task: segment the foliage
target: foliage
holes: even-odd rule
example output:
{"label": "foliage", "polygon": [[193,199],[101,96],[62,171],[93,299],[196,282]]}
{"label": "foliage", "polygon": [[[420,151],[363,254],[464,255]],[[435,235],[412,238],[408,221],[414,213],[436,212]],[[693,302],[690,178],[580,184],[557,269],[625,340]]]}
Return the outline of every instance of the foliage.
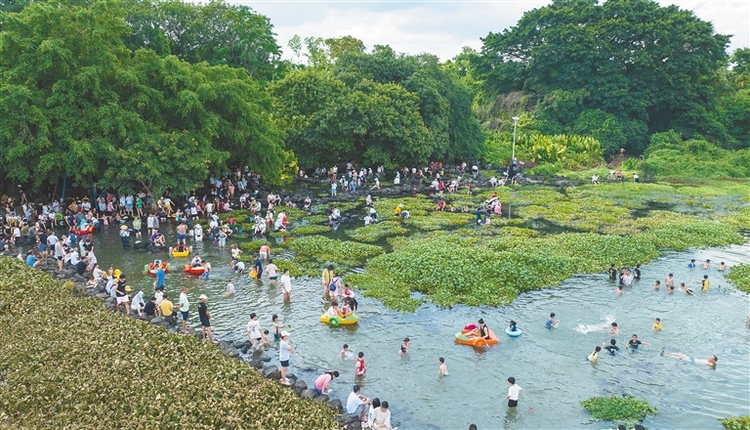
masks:
{"label": "foliage", "polygon": [[279,121],[287,133],[287,145],[295,151],[303,166],[329,165],[332,152],[341,159],[351,160],[370,165],[382,164],[389,168],[424,163],[431,159],[450,161],[477,158],[484,138],[477,122],[471,115],[472,96],[453,74],[440,67],[435,57],[397,55],[388,46],[376,46],[371,53],[365,53],[360,41],[348,36],[340,39],[307,39],[310,67],[292,72],[271,86]]}
{"label": "foliage", "polygon": [[308,225],[303,225],[297,226],[291,229],[294,234],[305,235],[319,234],[322,233],[329,232],[332,230],[330,226],[325,225],[306,224]]}
{"label": "foliage", "polygon": [[[535,133],[516,132],[516,158],[531,161],[538,164],[558,164],[562,167],[573,168],[587,167],[603,161],[602,157],[603,151],[598,141],[591,137],[561,134],[555,135],[546,135]],[[513,132],[501,132],[499,133],[489,133],[483,153],[483,160],[496,165],[509,164],[512,152]]]}
{"label": "foliage", "polygon": [[746,430],[750,429],[750,414],[745,416],[741,416],[721,419],[721,423],[725,430]]}
{"label": "foliage", "polygon": [[356,241],[370,243],[378,242],[388,237],[407,234],[408,230],[395,221],[382,221],[377,223],[355,229],[347,232],[347,235]]}
{"label": "foliage", "polygon": [[275,40],[272,26],[268,18],[256,13],[247,6],[229,4],[223,0],[212,0],[204,4],[198,4],[176,0],[126,0],[129,5],[126,20],[132,29],[125,39],[126,46],[134,51],[140,48],[145,48],[153,50],[162,56],[174,55],[183,60],[193,64],[205,61],[212,65],[226,65],[244,69],[248,75],[260,80],[269,81],[274,77],[275,65],[281,53],[280,49]]}
{"label": "foliage", "polygon": [[[620,121],[626,123],[632,119],[642,122],[652,132],[679,126],[687,135],[706,128],[705,114],[715,100],[717,75],[727,60],[725,48],[729,40],[728,36],[715,34],[711,23],[699,20],[692,12],[673,6],[662,7],[657,3],[649,0],[597,2],[593,0],[560,1],[526,12],[516,25],[500,33],[490,33],[483,40],[482,52],[473,62],[484,82],[486,91],[494,94],[522,90],[536,94],[541,101],[538,111],[545,121],[571,127],[584,110],[595,109],[614,115]],[[627,141],[626,149],[636,152],[646,143]],[[613,136],[611,143],[622,142],[621,137]]]}
{"label": "foliage", "polygon": [[728,273],[724,277],[738,288],[738,289],[747,293],[750,293],[750,264],[742,264],[730,268]]}
{"label": "foliage", "polygon": [[294,251],[299,259],[320,263],[321,267],[324,264],[329,262],[338,263],[349,266],[355,266],[362,263],[367,259],[382,253],[383,249],[378,246],[331,239],[321,236],[306,236],[295,238],[290,245],[290,249]]}
{"label": "foliage", "polygon": [[650,404],[645,400],[628,395],[621,396],[615,395],[607,397],[595,397],[584,400],[581,404],[589,413],[593,418],[599,421],[624,421],[632,423],[642,421],[648,414],[657,414],[657,408]]}
{"label": "foliage", "polygon": [[121,40],[130,30],[124,22],[125,13],[120,2],[93,1],[85,7],[58,3],[33,3],[21,12],[2,15],[3,31],[0,35],[0,155],[7,178],[41,185],[69,177],[82,183],[92,180],[117,191],[144,187],[156,195],[169,188],[176,194],[184,194],[200,185],[209,174],[228,170],[228,165],[247,161],[250,168],[262,174],[268,183],[281,183],[284,168],[292,154],[284,152],[282,138],[269,117],[270,97],[242,70],[203,63],[192,65],[171,56],[162,58],[145,48],[132,53]]}
{"label": "foliage", "polygon": [[[294,392],[266,379],[246,363],[227,357],[216,346],[191,336],[182,336],[160,327],[105,310],[98,298],[75,299],[61,289],[60,283],[12,258],[0,257],[0,331],[2,374],[0,402],[3,406],[3,425],[9,428],[100,428],[103,422],[117,428],[153,428],[162,423],[178,423],[181,427],[197,429],[232,428],[256,428],[337,429],[332,410],[322,403],[299,399]],[[116,409],[101,406],[112,399],[124,400]],[[175,380],[175,371],[187,376],[188,380]],[[166,409],[160,399],[170,399]],[[49,306],[38,306],[42,300]]]}
{"label": "foliage", "polygon": [[692,139],[685,141],[674,131],[668,132],[654,134],[651,139],[651,143],[644,154],[643,167],[644,171],[650,175],[664,177],[686,177],[693,178],[722,177],[750,178],[750,148],[734,151],[722,149],[702,139]]}

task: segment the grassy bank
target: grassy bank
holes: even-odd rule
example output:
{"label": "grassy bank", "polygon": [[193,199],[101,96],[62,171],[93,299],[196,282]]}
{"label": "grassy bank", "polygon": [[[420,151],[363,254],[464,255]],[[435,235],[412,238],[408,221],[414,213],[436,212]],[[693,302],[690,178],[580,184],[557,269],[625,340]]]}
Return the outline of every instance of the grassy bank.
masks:
{"label": "grassy bank", "polygon": [[[347,275],[346,281],[395,309],[414,312],[425,299],[447,307],[456,303],[497,306],[510,303],[522,292],[556,285],[575,274],[602,272],[611,264],[629,267],[654,260],[665,251],[739,244],[744,240],[738,232],[750,224],[750,202],[748,182],[739,180],[673,180],[654,183],[617,182],[567,188],[532,186],[477,189],[473,196],[464,192],[445,195],[448,211],[435,211],[437,196],[376,198],[374,204],[382,222],[365,227],[361,223],[342,225],[335,234],[325,227],[327,207],[317,207],[318,213],[309,217],[298,210],[291,211],[292,220],[306,223],[291,228],[282,244],[271,243],[272,247],[282,246],[294,252],[295,257],[282,263],[294,273],[318,276],[324,264],[333,263],[343,272],[356,267],[365,267],[365,272]],[[502,217],[494,217],[489,224],[475,224],[475,210],[495,192],[504,208]],[[338,206],[343,213],[364,216],[362,204],[349,202]],[[407,221],[393,217],[393,209],[401,203],[411,216]],[[244,245],[245,250],[257,251],[260,241]],[[465,205],[470,212],[460,212]],[[423,296],[415,299],[414,292]]]}
{"label": "grassy bank", "polygon": [[230,428],[266,429],[276,428],[305,429],[337,429],[332,410],[324,404],[299,399],[293,391],[267,380],[245,363],[227,357],[216,347],[193,337],[171,334],[162,328],[107,311],[98,298],[76,299],[58,282],[14,259],[2,257],[0,261],[0,394],[0,426],[14,429],[109,428],[180,428],[203,429]]}

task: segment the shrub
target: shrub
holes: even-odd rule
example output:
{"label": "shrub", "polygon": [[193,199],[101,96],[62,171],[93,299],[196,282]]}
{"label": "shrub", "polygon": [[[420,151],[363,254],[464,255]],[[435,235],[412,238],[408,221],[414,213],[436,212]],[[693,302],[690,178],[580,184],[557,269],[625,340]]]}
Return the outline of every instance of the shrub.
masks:
{"label": "shrub", "polygon": [[581,404],[595,420],[602,421],[624,421],[630,423],[642,421],[648,414],[657,414],[657,409],[646,401],[629,395],[620,396],[616,395],[606,397],[595,397],[584,400]]}
{"label": "shrub", "polygon": [[750,415],[736,417],[726,418],[721,419],[721,423],[725,430],[750,430]]}
{"label": "shrub", "polygon": [[750,264],[742,264],[730,268],[728,273],[724,277],[738,288],[738,289],[747,293],[750,293]]}
{"label": "shrub", "polygon": [[[253,428],[338,429],[332,410],[323,403],[299,399],[294,392],[266,379],[246,363],[227,357],[215,346],[192,336],[182,336],[153,325],[105,310],[100,299],[90,298],[75,299],[65,292],[58,281],[12,258],[0,257],[0,349],[2,380],[0,387],[3,427],[38,429],[81,428],[156,428],[160,426],[200,429],[233,428]],[[114,398],[118,400],[118,407],[109,407]],[[178,381],[177,374],[187,378]]]}

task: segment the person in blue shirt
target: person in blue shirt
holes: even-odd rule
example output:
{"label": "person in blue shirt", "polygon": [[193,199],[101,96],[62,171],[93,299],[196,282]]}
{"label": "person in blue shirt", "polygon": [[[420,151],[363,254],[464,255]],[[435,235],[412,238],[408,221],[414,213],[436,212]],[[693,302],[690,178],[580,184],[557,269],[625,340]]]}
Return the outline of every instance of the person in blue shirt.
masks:
{"label": "person in blue shirt", "polygon": [[691,259],[691,260],[687,267],[691,269],[695,268],[696,266],[695,259]]}
{"label": "person in blue shirt", "polygon": [[37,266],[37,260],[32,251],[28,251],[26,259],[26,263],[28,267],[32,267],[33,268]]}
{"label": "person in blue shirt", "polygon": [[558,323],[559,325],[559,320],[555,320],[555,313],[550,313],[550,316],[548,320],[545,324],[545,328],[550,329],[557,326]]}
{"label": "person in blue shirt", "polygon": [[156,277],[155,284],[155,289],[159,289],[163,290],[165,286],[165,272],[164,268],[159,265],[155,273]]}

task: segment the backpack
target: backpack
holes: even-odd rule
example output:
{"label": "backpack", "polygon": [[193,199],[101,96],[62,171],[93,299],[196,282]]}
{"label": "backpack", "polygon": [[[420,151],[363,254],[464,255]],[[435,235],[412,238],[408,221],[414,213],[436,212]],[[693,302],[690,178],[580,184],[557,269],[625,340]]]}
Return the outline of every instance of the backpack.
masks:
{"label": "backpack", "polygon": [[334,277],[331,281],[329,288],[330,291],[336,291],[337,287],[337,285],[338,277]]}

